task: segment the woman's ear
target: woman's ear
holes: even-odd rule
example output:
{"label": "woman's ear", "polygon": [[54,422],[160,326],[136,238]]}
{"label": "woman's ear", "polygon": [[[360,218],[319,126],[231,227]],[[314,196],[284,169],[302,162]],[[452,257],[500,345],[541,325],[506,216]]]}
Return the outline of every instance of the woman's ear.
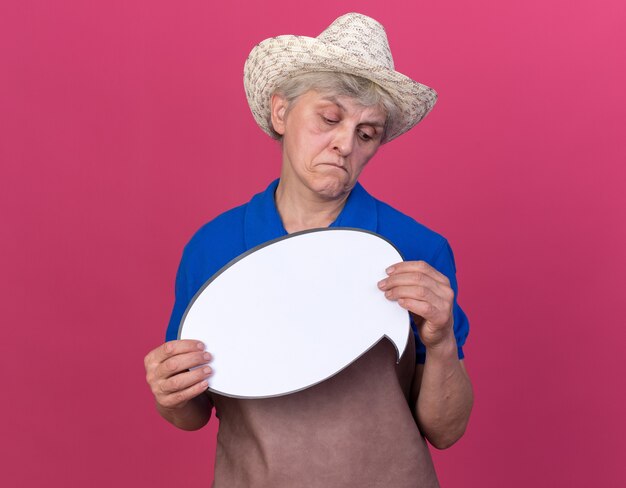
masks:
{"label": "woman's ear", "polygon": [[287,100],[282,96],[278,94],[274,94],[271,98],[271,120],[274,131],[280,135],[284,135],[285,129],[286,112],[288,104]]}

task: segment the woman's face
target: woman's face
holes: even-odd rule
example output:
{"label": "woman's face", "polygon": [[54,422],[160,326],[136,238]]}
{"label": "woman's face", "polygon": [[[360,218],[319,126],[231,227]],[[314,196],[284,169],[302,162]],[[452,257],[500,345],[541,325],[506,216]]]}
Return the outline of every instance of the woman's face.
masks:
{"label": "woman's face", "polygon": [[380,146],[386,118],[384,111],[378,107],[364,107],[351,97],[330,95],[311,90],[302,95],[293,102],[289,110],[285,99],[275,94],[272,99],[272,122],[277,133],[282,135],[283,170],[281,176],[281,184],[297,187],[298,191],[310,191],[325,199],[336,199],[344,196],[351,191],[364,167]]}

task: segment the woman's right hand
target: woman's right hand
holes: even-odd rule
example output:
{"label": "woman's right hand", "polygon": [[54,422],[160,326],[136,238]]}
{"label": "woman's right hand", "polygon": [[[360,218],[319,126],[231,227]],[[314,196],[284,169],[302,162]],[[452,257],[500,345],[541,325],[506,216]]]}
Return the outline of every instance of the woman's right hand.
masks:
{"label": "woman's right hand", "polygon": [[186,406],[190,400],[207,390],[208,386],[207,379],[213,370],[207,365],[211,358],[211,354],[205,351],[205,345],[201,342],[194,340],[173,340],[165,343],[148,353],[144,360],[146,372],[146,379],[151,389],[160,411],[164,410],[179,410]]}

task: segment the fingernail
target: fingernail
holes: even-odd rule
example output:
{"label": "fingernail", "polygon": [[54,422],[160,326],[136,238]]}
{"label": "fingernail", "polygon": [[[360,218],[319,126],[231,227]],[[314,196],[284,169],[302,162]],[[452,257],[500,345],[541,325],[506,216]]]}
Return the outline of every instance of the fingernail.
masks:
{"label": "fingernail", "polygon": [[211,359],[211,354],[207,352],[206,351],[203,355],[203,359],[207,360],[207,361]]}
{"label": "fingernail", "polygon": [[388,268],[387,267],[386,272],[387,274],[391,274],[394,270],[395,269],[394,266],[392,266]]}
{"label": "fingernail", "polygon": [[204,389],[208,388],[208,381],[205,380],[201,382],[201,387]]}
{"label": "fingernail", "polygon": [[204,375],[209,375],[211,372],[212,371],[210,367],[204,367],[202,371]]}
{"label": "fingernail", "polygon": [[380,289],[384,289],[384,288],[386,284],[386,280],[384,279],[378,282],[378,286]]}
{"label": "fingernail", "polygon": [[197,348],[201,350],[204,350],[205,349],[205,345],[201,342],[198,342],[197,344]]}
{"label": "fingernail", "polygon": [[388,299],[391,295],[391,291],[387,291],[386,293],[385,291],[385,295]]}

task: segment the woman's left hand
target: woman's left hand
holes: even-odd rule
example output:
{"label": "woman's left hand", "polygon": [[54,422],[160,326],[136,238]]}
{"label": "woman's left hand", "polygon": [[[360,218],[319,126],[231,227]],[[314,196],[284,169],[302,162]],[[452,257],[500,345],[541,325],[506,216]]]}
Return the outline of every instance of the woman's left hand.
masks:
{"label": "woman's left hand", "polygon": [[448,278],[424,261],[407,261],[392,265],[386,271],[389,276],[378,283],[378,287],[385,292],[385,296],[391,300],[397,301],[400,306],[408,310],[413,316],[422,342],[427,349],[439,346],[449,341],[454,341],[453,328],[453,314],[454,292],[450,286]]}

